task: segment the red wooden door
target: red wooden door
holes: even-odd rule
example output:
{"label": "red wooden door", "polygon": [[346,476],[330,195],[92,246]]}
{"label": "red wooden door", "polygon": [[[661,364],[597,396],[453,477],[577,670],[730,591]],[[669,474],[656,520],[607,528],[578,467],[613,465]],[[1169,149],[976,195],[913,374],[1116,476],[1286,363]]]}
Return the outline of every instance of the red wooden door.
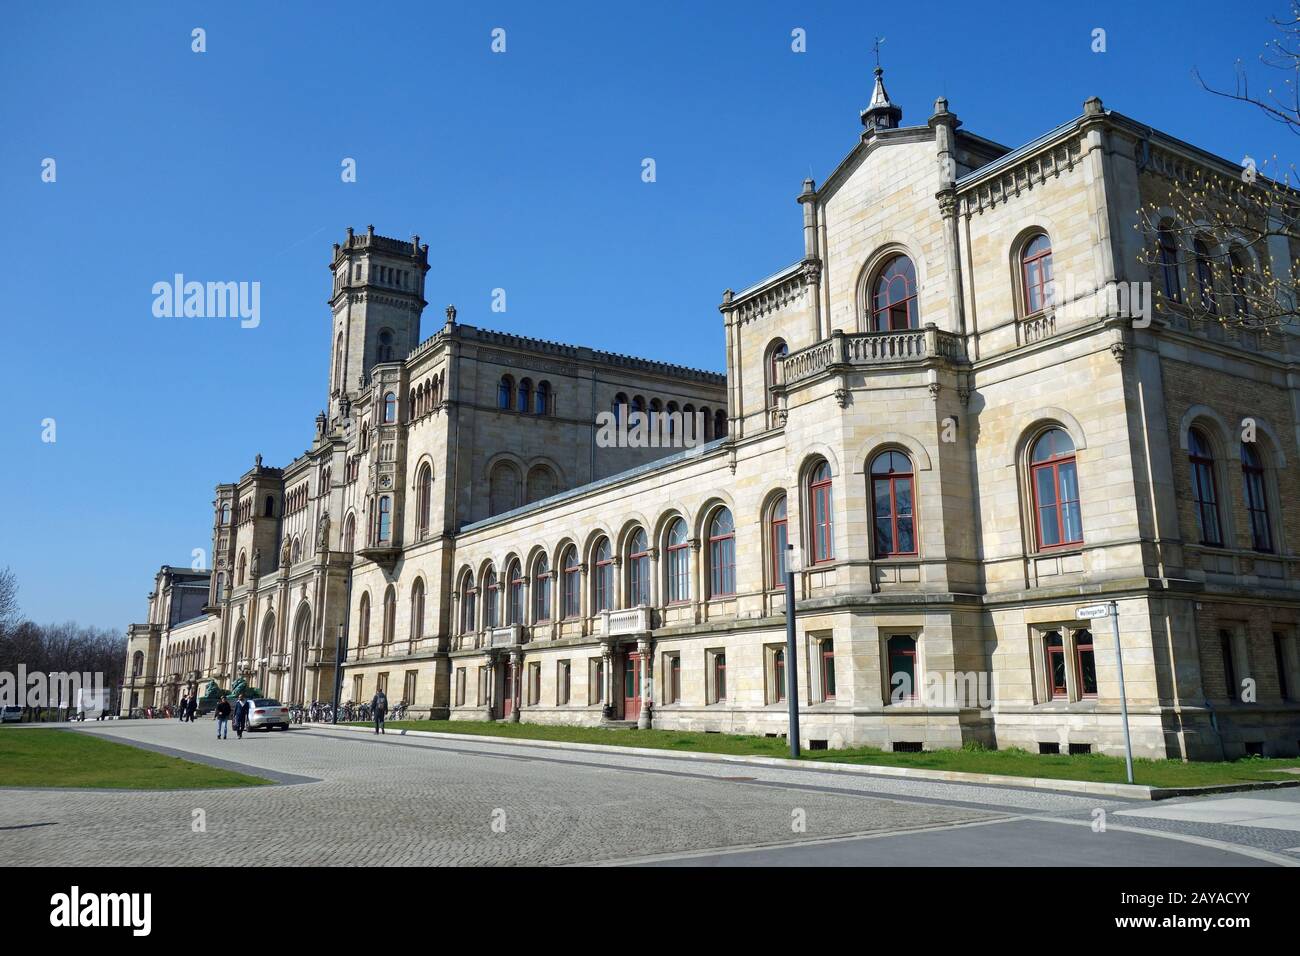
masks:
{"label": "red wooden door", "polygon": [[630,652],[625,655],[624,660],[623,719],[628,720],[634,720],[639,717],[641,706],[642,661],[639,654]]}
{"label": "red wooden door", "polygon": [[509,718],[514,708],[514,664],[507,663],[504,667],[502,702],[502,718]]}

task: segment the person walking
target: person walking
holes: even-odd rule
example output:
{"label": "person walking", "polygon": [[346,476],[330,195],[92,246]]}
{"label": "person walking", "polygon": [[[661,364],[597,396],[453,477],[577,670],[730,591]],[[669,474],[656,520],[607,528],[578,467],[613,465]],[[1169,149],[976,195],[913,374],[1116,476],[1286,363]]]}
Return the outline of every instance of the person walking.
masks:
{"label": "person walking", "polygon": [[384,726],[385,715],[388,708],[388,704],[386,696],[382,688],[377,690],[371,702],[372,713],[375,721],[375,733],[379,734],[386,733]]}
{"label": "person walking", "polygon": [[182,722],[184,722],[187,711],[189,695],[183,694],[181,698],[177,709],[178,713],[178,719]]}
{"label": "person walking", "polygon": [[190,697],[188,705],[187,716],[188,722],[194,722],[196,718],[197,704],[197,694]]}
{"label": "person walking", "polygon": [[242,691],[234,705],[234,724],[238,739],[242,739],[242,735],[247,728],[248,719],[250,708],[250,702],[246,699]]}
{"label": "person walking", "polygon": [[215,711],[215,718],[217,722],[217,739],[227,739],[229,723],[232,711],[231,705],[226,697],[222,696],[217,705]]}

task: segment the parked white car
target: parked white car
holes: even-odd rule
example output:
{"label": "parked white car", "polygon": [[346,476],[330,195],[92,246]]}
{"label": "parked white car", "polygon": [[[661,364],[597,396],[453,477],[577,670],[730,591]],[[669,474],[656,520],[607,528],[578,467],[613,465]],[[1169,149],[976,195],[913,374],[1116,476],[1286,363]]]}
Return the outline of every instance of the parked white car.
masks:
{"label": "parked white car", "polygon": [[289,708],[277,700],[268,698],[252,699],[250,703],[248,730],[264,729],[268,731],[277,726],[286,731],[290,728]]}

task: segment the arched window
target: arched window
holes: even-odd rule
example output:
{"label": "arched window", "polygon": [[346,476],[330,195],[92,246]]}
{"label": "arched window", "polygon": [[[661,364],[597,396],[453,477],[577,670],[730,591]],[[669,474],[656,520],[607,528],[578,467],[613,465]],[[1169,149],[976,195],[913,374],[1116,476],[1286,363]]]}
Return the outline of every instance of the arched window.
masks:
{"label": "arched window", "polygon": [[1030,468],[1038,547],[1045,549],[1081,543],[1083,539],[1079,491],[1074,446],[1069,436],[1063,429],[1056,427],[1046,431],[1035,440],[1030,453]]}
{"label": "arched window", "polygon": [[783,493],[771,506],[769,525],[769,543],[771,551],[769,565],[773,588],[784,588],[787,574],[788,532],[787,499]]}
{"label": "arched window", "polygon": [[247,567],[247,559],[246,552],[241,551],[239,556],[237,568],[237,585],[243,585],[245,582]]}
{"label": "arched window", "polygon": [[273,495],[267,495],[264,502],[264,517],[273,517],[275,504]]}
{"label": "arched window", "polygon": [[499,618],[499,596],[500,590],[498,578],[494,568],[489,567],[483,578],[484,598],[484,628],[490,628],[498,626]]}
{"label": "arched window", "polygon": [[1269,552],[1273,550],[1271,538],[1271,525],[1267,498],[1263,463],[1256,448],[1250,443],[1242,442],[1241,447],[1241,455],[1244,497],[1251,531],[1252,549],[1262,552]]}
{"label": "arched window", "polygon": [[1200,429],[1194,428],[1188,432],[1188,446],[1194,509],[1201,543],[1212,546],[1221,546],[1223,542],[1217,502],[1217,484],[1215,479],[1213,453],[1209,443]]}
{"label": "arched window", "polygon": [[531,503],[552,496],[556,490],[556,482],[554,474],[549,468],[543,465],[538,465],[529,470],[526,481],[526,502]]}
{"label": "arched window", "polygon": [[566,551],[562,562],[563,570],[563,618],[568,619],[578,618],[581,614],[580,593],[580,569],[576,547],[570,546]]}
{"label": "arched window", "polygon": [[713,431],[714,420],[709,408],[706,406],[702,406],[699,411],[700,419],[703,424],[703,438],[706,442],[711,440],[715,437]]}
{"label": "arched window", "polygon": [[396,609],[395,588],[390,584],[385,593],[383,613],[383,628],[382,637],[383,643],[388,644],[393,642],[395,635],[395,615]]}
{"label": "arched window", "polygon": [[720,508],[714,513],[709,526],[709,546],[710,598],[735,595],[735,545],[734,522],[731,512],[726,508]]}
{"label": "arched window", "polygon": [[779,340],[769,346],[768,358],[765,364],[766,372],[766,404],[769,409],[777,406],[778,400],[777,390],[782,382],[782,361],[789,353],[788,345],[783,341]]}
{"label": "arched window", "polygon": [[628,563],[629,607],[636,607],[651,604],[649,565],[650,561],[648,540],[644,530],[638,528],[632,537],[629,546]]}
{"label": "arched window", "polygon": [[507,462],[499,462],[493,467],[489,481],[489,515],[496,515],[510,510],[518,506],[519,486],[519,473],[515,466]]}
{"label": "arched window", "polygon": [[668,401],[666,408],[666,424],[664,429],[670,444],[674,444],[675,440],[681,429],[681,413],[679,407],[675,401]]}
{"label": "arched window", "polygon": [[336,340],[335,363],[335,392],[343,391],[345,387],[344,350],[344,345],[342,331],[337,336]]}
{"label": "arched window", "polygon": [[342,545],[345,552],[351,552],[355,550],[355,515],[349,511],[344,523],[344,529]]}
{"label": "arched window", "polygon": [[220,514],[219,523],[223,526],[228,525],[230,521],[230,508],[228,504],[223,503],[220,510]]}
{"label": "arched window", "polygon": [[516,561],[511,563],[507,576],[509,592],[508,611],[509,616],[506,624],[521,625],[525,623],[525,613],[526,609],[524,601],[525,589],[525,581],[522,574],[520,562]]}
{"label": "arched window", "polygon": [[380,496],[378,503],[378,511],[376,529],[376,539],[378,543],[387,543],[391,537],[391,511],[392,499],[388,496]]}
{"label": "arched window", "polygon": [[527,414],[530,410],[532,395],[532,383],[530,379],[525,378],[520,381],[517,392],[517,411]]}
{"label": "arched window", "polygon": [[292,541],[291,552],[291,563],[298,563],[301,559],[301,543],[299,538],[295,537]]}
{"label": "arched window", "polygon": [[368,593],[363,593],[360,603],[358,638],[360,647],[365,647],[369,645],[370,627],[370,601]]}
{"label": "arched window", "polygon": [[874,457],[870,467],[873,505],[875,558],[917,554],[914,521],[914,494],[912,465],[907,455],[897,451],[886,451]]}
{"label": "arched window", "polygon": [[394,335],[391,329],[380,329],[378,336],[378,362],[382,363],[394,361]]}
{"label": "arched window", "polygon": [[537,561],[534,569],[533,590],[533,623],[540,623],[549,622],[551,617],[551,589],[552,577],[546,557],[542,555]]}
{"label": "arched window", "polygon": [[725,409],[719,409],[715,411],[714,420],[714,428],[713,430],[715,439],[726,437],[728,429],[728,421]]}
{"label": "arched window", "polygon": [[[460,633],[465,634],[473,633],[476,625],[474,577],[472,573],[467,573],[463,580],[461,592],[460,625]],[[492,626],[488,622],[485,626]]]}
{"label": "arched window", "polygon": [[397,400],[394,392],[389,392],[384,395],[383,404],[383,421],[386,423],[392,423],[396,421],[397,413]]}
{"label": "arched window", "polygon": [[597,612],[613,609],[613,557],[609,539],[602,537],[595,548],[595,566],[594,581],[595,595],[594,608]]}
{"label": "arched window", "polygon": [[423,538],[428,534],[431,508],[432,484],[432,473],[429,465],[425,464],[420,470],[417,480],[417,529],[419,537]]}
{"label": "arched window", "polygon": [[1026,244],[1022,253],[1022,272],[1024,288],[1026,314],[1034,314],[1052,305],[1051,297],[1052,289],[1052,252],[1050,240],[1046,234],[1039,233]]}
{"label": "arched window", "polygon": [[1179,280],[1177,244],[1172,231],[1168,228],[1161,227],[1158,231],[1158,255],[1162,287],[1165,297],[1172,303],[1182,303],[1182,292]]}
{"label": "arched window", "polygon": [[1198,290],[1202,308],[1211,314],[1215,314],[1218,310],[1215,297],[1213,260],[1206,242],[1199,238],[1194,241],[1194,250]]}
{"label": "arched window", "polygon": [[538,415],[546,415],[551,413],[551,400],[552,396],[550,382],[542,381],[537,386],[535,397],[535,413]]}
{"label": "arched window", "polygon": [[690,598],[690,552],[687,526],[685,520],[679,517],[674,520],[668,529],[666,553],[667,559],[666,564],[668,591],[668,603],[672,604],[689,602]]}
{"label": "arched window", "polygon": [[872,286],[871,303],[872,329],[878,332],[913,329],[918,327],[916,276],[912,261],[905,255],[895,255],[884,264]]}
{"label": "arched window", "polygon": [[132,663],[132,671],[131,676],[134,678],[142,677],[144,665],[144,653],[138,650],[133,656]]}
{"label": "arched window", "polygon": [[832,477],[828,462],[822,461],[811,470],[809,486],[809,501],[810,529],[812,540],[810,563],[815,564],[831,561],[834,557],[832,503]]}
{"label": "arched window", "polygon": [[505,410],[509,410],[512,405],[512,401],[514,386],[512,377],[508,375],[503,375],[498,386],[498,408]]}
{"label": "arched window", "polygon": [[423,580],[417,578],[412,589],[410,604],[411,619],[410,624],[410,641],[420,641],[423,637],[423,626],[425,603],[425,592]]}
{"label": "arched window", "polygon": [[611,409],[614,417],[614,421],[616,425],[621,422],[628,404],[628,399],[626,394],[620,392],[615,397],[612,403]]}
{"label": "arched window", "polygon": [[1231,287],[1233,302],[1234,316],[1245,318],[1250,314],[1250,306],[1248,296],[1252,271],[1247,257],[1242,250],[1238,249],[1232,252],[1229,258]]}

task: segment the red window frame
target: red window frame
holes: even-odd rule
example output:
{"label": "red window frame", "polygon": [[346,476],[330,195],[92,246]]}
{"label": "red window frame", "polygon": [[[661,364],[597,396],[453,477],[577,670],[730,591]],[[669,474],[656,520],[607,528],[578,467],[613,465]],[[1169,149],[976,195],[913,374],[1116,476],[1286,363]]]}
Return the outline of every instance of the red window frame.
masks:
{"label": "red window frame", "polygon": [[809,494],[812,546],[811,564],[816,565],[834,560],[832,497],[833,478],[828,463],[823,461],[814,471],[809,486]]}
{"label": "red window frame", "polygon": [[[1048,285],[1052,282],[1052,249],[1049,237],[1044,233],[1039,233],[1026,243],[1022,255],[1022,275],[1026,315],[1032,315],[1047,309],[1053,304],[1050,300]],[[1040,239],[1045,240],[1046,244],[1036,250],[1034,248]]]}
{"label": "red window frame", "polygon": [[[1076,671],[1078,677],[1081,699],[1094,699],[1098,696],[1095,648],[1095,637],[1089,629],[1082,629],[1074,632],[1072,636],[1074,640]],[[1089,690],[1087,684],[1087,677],[1088,671],[1084,666],[1084,658],[1085,652],[1092,660],[1091,672],[1093,677],[1093,688]]]}
{"label": "red window frame", "polygon": [[[1049,691],[1053,700],[1062,699],[1068,699],[1069,692],[1068,688],[1067,661],[1065,654],[1064,637],[1060,632],[1055,630],[1047,633],[1044,637],[1044,647]],[[1059,668],[1061,683],[1057,684],[1056,676]]]}
{"label": "red window frame", "polygon": [[788,546],[789,542],[787,498],[783,495],[773,505],[770,523],[771,571],[774,589],[785,589]]}
{"label": "red window frame", "polygon": [[612,554],[612,549],[607,538],[602,538],[597,546],[596,555],[594,582],[595,605],[594,610],[598,612],[603,610],[612,609],[612,569],[613,565]]}
{"label": "red window frame", "polygon": [[628,585],[629,607],[635,607],[650,604],[650,581],[649,540],[642,529],[637,529],[629,547],[638,549],[629,552],[628,561]]}
{"label": "red window frame", "polygon": [[[710,574],[710,598],[735,596],[735,543],[734,520],[726,508],[719,510],[710,520],[709,556]],[[731,530],[718,534],[712,533],[722,513],[726,513],[731,524]]]}
{"label": "red window frame", "polygon": [[826,700],[834,700],[836,695],[834,655],[834,646],[833,639],[821,640],[820,655],[822,697]]}
{"label": "red window frame", "polygon": [[[910,458],[901,452],[886,452],[874,458],[870,476],[872,492],[872,536],[877,558],[913,555],[918,554],[918,543],[916,523],[915,481]],[[877,537],[875,523],[881,515],[878,510],[878,482],[887,483],[889,507],[888,514],[890,521],[890,543],[888,549],[877,547],[880,543]],[[899,536],[898,528],[900,518],[910,519],[912,546],[910,550],[902,550],[898,548]],[[898,486],[903,483],[907,485],[911,502],[911,512],[901,515],[898,507]],[[907,463],[908,469],[905,473],[892,470],[892,462],[896,456]],[[876,471],[876,463],[888,457],[891,464],[887,471],[880,472]]]}
{"label": "red window frame", "polygon": [[580,591],[581,584],[579,563],[577,559],[576,548],[570,547],[566,553],[564,565],[564,596],[563,619],[575,619],[581,615]]}
{"label": "red window frame", "polygon": [[722,703],[727,701],[726,672],[726,653],[719,653],[714,655],[713,665],[714,677],[714,689],[715,703]]}
{"label": "red window frame", "polygon": [[511,566],[507,575],[508,597],[508,611],[510,619],[506,623],[510,625],[521,625],[525,623],[524,616],[526,609],[524,594],[525,580],[522,573],[522,564],[516,560]]}
{"label": "red window frame", "polygon": [[[667,570],[669,587],[668,604],[684,604],[690,601],[689,541],[684,520],[678,517],[669,528],[667,554]],[[680,540],[674,543],[674,535],[680,529]]]}
{"label": "red window frame", "polygon": [[533,603],[534,618],[532,623],[548,623],[551,619],[551,600],[550,585],[552,574],[544,558],[542,558],[535,573]]}
{"label": "red window frame", "polygon": [[[883,264],[873,283],[871,305],[872,327],[875,332],[899,331],[918,328],[916,277],[914,265],[906,255],[895,255]],[[896,323],[900,310],[904,320],[903,324]],[[900,266],[899,270],[889,275],[896,266]]]}
{"label": "red window frame", "polygon": [[[1082,526],[1080,497],[1066,498],[1062,495],[1061,469],[1067,465],[1073,466],[1076,490],[1079,486],[1076,453],[1072,450],[1068,453],[1057,453],[1042,461],[1031,463],[1030,476],[1038,550],[1045,551],[1077,546],[1084,541]],[[1053,544],[1044,544],[1043,510],[1054,507],[1056,512],[1057,542]],[[1043,505],[1039,498],[1039,473],[1050,471],[1055,500],[1053,504]],[[1074,505],[1080,514],[1079,537],[1067,539],[1065,517],[1067,505]],[[1034,449],[1046,438],[1047,431],[1034,442]]]}
{"label": "red window frame", "polygon": [[773,663],[775,687],[775,702],[780,703],[786,700],[785,648],[781,647],[776,649],[773,655]]}

